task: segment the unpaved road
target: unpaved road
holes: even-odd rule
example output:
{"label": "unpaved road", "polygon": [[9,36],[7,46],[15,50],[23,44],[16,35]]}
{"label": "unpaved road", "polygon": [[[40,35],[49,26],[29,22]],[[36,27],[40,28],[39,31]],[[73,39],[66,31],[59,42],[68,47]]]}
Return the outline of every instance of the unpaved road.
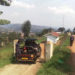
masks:
{"label": "unpaved road", "polygon": [[4,67],[0,69],[0,75],[36,75],[36,73],[40,67],[41,64],[39,63],[35,63],[37,64],[11,64]]}

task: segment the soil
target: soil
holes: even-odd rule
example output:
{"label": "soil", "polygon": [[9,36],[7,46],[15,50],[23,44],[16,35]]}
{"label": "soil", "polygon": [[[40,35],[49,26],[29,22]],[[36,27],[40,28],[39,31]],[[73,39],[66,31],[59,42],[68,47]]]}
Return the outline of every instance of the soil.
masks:
{"label": "soil", "polygon": [[40,67],[41,64],[37,62],[36,64],[11,64],[4,67],[0,69],[0,75],[36,75],[37,72]]}

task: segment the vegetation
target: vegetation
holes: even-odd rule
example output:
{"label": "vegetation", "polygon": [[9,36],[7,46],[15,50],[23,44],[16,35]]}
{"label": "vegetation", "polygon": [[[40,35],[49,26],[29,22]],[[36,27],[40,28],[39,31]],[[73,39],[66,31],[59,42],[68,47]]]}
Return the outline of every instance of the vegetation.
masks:
{"label": "vegetation", "polygon": [[[10,6],[11,0],[0,0],[0,5],[9,6]],[[9,1],[9,2],[8,3],[8,1]]]}
{"label": "vegetation", "polygon": [[[19,33],[11,32],[12,33],[7,34],[9,33],[0,33],[0,47],[4,46],[10,43],[11,41],[11,44],[14,40],[19,38],[20,36],[20,34]],[[2,44],[3,42],[3,46]]]}
{"label": "vegetation", "polygon": [[[11,2],[11,0],[0,0],[0,5],[6,6],[10,6]],[[9,24],[10,22],[11,21],[4,20],[0,20],[0,24],[3,24],[1,25],[5,24]],[[0,11],[0,16],[3,12],[4,11]]]}
{"label": "vegetation", "polygon": [[60,27],[59,29],[58,27],[58,31],[63,32],[65,31],[65,28],[64,27]]}
{"label": "vegetation", "polygon": [[10,21],[2,19],[0,19],[0,25],[9,24],[10,24]]}
{"label": "vegetation", "polygon": [[40,37],[36,38],[39,40],[37,40],[38,44],[39,44],[46,41],[46,38],[44,37]]}
{"label": "vegetation", "polygon": [[12,61],[13,53],[13,49],[12,44],[8,44],[10,45],[7,45],[4,47],[0,49],[0,67],[2,67],[6,65],[11,63]]}
{"label": "vegetation", "polygon": [[74,26],[73,33],[74,35],[75,33],[75,28]]}
{"label": "vegetation", "polygon": [[42,68],[38,71],[37,75],[68,75],[69,72],[71,72],[71,67],[68,63],[68,61],[70,57],[70,51],[67,47],[69,44],[69,38],[68,36],[61,46],[56,46],[54,52],[54,56],[50,59],[52,60],[47,61],[46,63],[42,64]]}
{"label": "vegetation", "polygon": [[8,34],[8,38],[9,42],[13,42],[13,40],[21,38],[20,37],[20,33],[13,32]]}
{"label": "vegetation", "polygon": [[26,21],[26,23],[25,21],[22,27],[22,31],[24,34],[24,36],[29,36],[30,31],[31,27],[31,25],[30,21]]}
{"label": "vegetation", "polygon": [[49,32],[53,31],[55,29],[51,28],[47,28],[49,29],[43,29],[42,32],[41,32],[38,34],[37,35],[41,36],[47,34]]}
{"label": "vegetation", "polygon": [[65,30],[68,32],[71,32],[71,30],[69,29]]}

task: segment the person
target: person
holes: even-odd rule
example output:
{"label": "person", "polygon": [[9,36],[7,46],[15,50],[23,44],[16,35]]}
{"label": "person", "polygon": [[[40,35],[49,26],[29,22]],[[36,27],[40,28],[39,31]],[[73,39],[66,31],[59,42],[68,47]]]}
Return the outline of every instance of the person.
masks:
{"label": "person", "polygon": [[21,54],[20,42],[20,38],[16,44],[16,53],[17,55]]}
{"label": "person", "polygon": [[74,37],[72,34],[70,37],[70,46],[72,46],[73,45]]}

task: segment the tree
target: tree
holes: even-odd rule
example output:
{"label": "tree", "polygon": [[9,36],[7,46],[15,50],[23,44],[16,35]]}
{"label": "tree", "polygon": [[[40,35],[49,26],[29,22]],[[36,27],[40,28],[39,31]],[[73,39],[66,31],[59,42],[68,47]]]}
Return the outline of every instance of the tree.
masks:
{"label": "tree", "polygon": [[8,38],[9,42],[13,42],[13,40],[18,39],[19,39],[20,35],[21,34],[14,32],[12,32],[8,34]]}
{"label": "tree", "polygon": [[30,21],[26,21],[26,23],[25,21],[22,27],[22,31],[24,34],[24,38],[25,36],[29,36],[29,35],[31,28],[31,22]]}
{"label": "tree", "polygon": [[0,0],[0,5],[9,6],[10,6],[11,2],[11,0]]}
{"label": "tree", "polygon": [[[0,5],[6,6],[10,6],[11,2],[13,1],[11,0],[0,0]],[[5,24],[9,24],[11,22],[7,20],[0,20],[0,24],[3,24],[1,25]],[[3,11],[0,11],[0,15],[3,14]]]}
{"label": "tree", "polygon": [[71,30],[69,29],[67,29],[66,32],[71,32]]}
{"label": "tree", "polygon": [[43,35],[47,33],[48,33],[48,29],[43,29],[41,33],[41,35]]}
{"label": "tree", "polygon": [[58,27],[58,31],[63,32],[65,31],[65,28],[64,27],[60,27],[59,29]]}
{"label": "tree", "polygon": [[10,21],[4,19],[0,19],[0,25],[9,24],[10,24]]}

